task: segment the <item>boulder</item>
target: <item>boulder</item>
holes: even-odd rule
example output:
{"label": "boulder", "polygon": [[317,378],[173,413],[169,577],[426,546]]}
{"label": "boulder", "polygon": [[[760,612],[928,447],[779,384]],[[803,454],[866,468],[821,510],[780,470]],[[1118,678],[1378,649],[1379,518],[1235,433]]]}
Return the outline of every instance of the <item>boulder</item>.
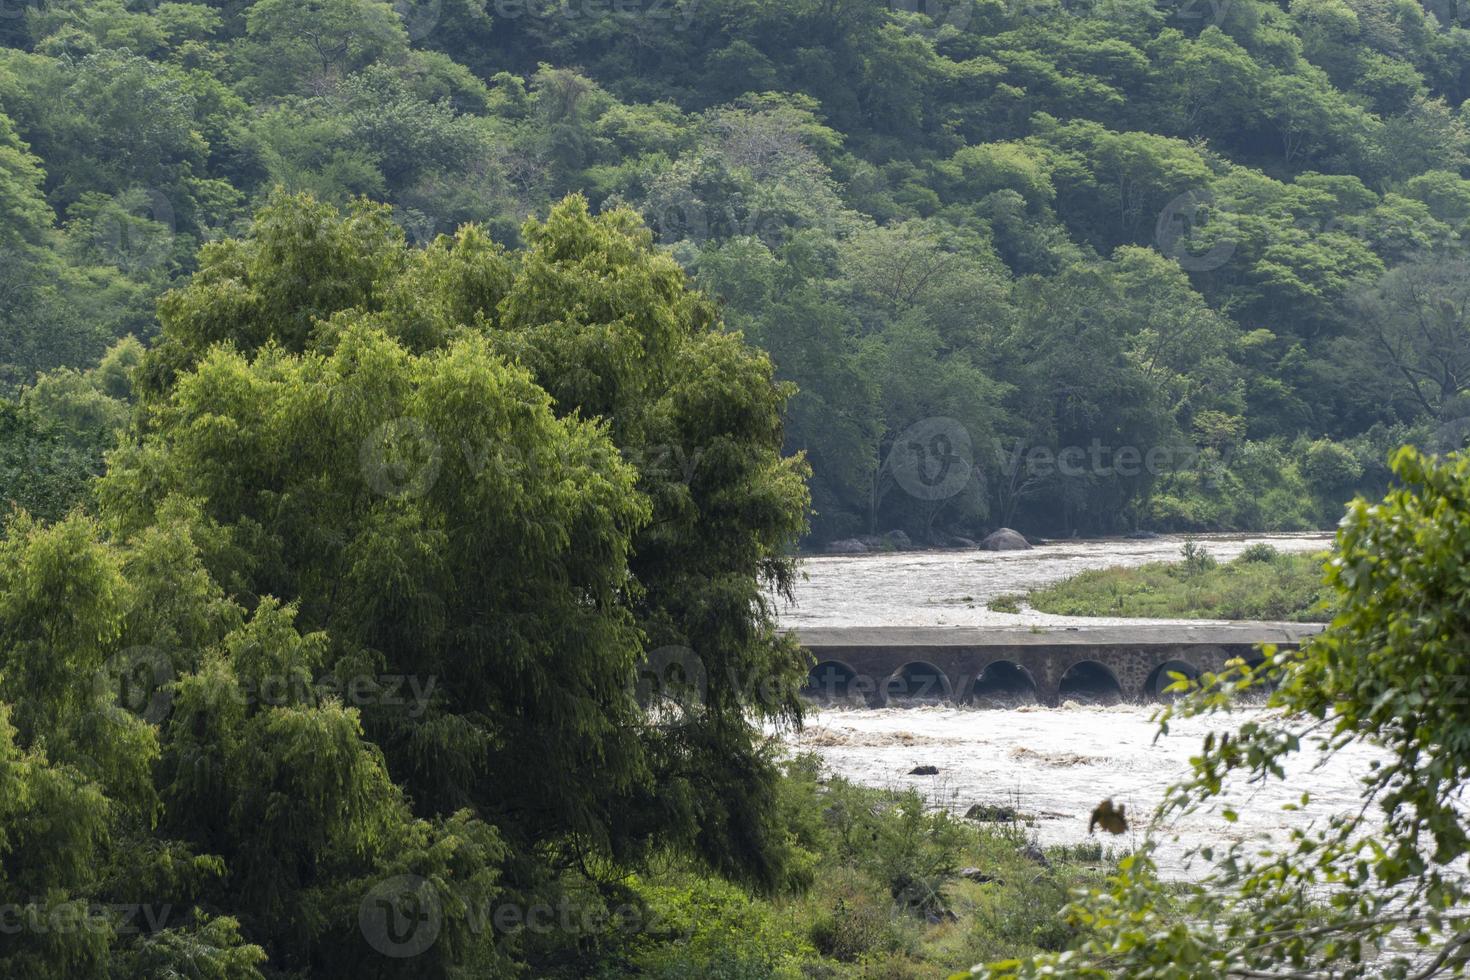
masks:
{"label": "boulder", "polygon": [[1153,540],[1159,538],[1158,534],[1154,532],[1145,530],[1138,530],[1128,534],[1127,538],[1133,540]]}
{"label": "boulder", "polygon": [[1003,805],[973,804],[965,814],[965,818],[979,822],[1016,822],[1018,815],[1014,807]]}
{"label": "boulder", "polygon": [[993,551],[1005,551],[1030,550],[1032,546],[1020,533],[1008,528],[1001,528],[988,536],[979,544],[982,549]]}
{"label": "boulder", "polygon": [[909,775],[921,776],[936,775],[939,773],[939,769],[932,765],[920,765],[912,769],[909,773]]}
{"label": "boulder", "polygon": [[863,554],[868,552],[869,548],[862,540],[854,539],[843,539],[831,542],[826,547],[827,552],[833,554]]}
{"label": "boulder", "polygon": [[907,550],[913,547],[910,537],[903,530],[892,530],[883,535],[883,541],[889,546],[896,550]]}

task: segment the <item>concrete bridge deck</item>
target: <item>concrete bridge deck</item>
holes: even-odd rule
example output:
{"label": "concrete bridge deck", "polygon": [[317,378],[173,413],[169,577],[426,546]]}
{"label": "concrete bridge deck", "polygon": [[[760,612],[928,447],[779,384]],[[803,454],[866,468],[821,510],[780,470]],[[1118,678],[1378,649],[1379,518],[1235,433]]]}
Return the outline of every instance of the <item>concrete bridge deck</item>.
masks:
{"label": "concrete bridge deck", "polygon": [[902,700],[950,700],[961,704],[992,697],[1013,698],[1030,694],[1043,704],[1057,704],[1069,697],[1104,699],[1148,700],[1169,684],[1170,671],[1196,676],[1204,672],[1217,672],[1231,659],[1259,660],[1259,645],[1268,643],[1291,649],[1322,628],[1317,624],[1251,622],[1220,625],[1145,624],[1038,628],[884,627],[817,628],[792,631],[816,659],[806,693],[816,698],[865,698],[869,704],[880,705]]}

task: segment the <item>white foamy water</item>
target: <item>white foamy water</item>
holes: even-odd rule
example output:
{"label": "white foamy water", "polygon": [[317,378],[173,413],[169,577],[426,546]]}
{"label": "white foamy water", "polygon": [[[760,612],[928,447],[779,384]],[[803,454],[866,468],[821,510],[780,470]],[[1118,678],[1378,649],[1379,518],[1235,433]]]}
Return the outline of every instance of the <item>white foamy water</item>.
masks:
{"label": "white foamy water", "polygon": [[[1189,774],[1188,758],[1198,753],[1206,733],[1231,730],[1263,709],[1243,709],[1215,718],[1173,720],[1169,736],[1157,739],[1156,704],[1132,704],[1098,707],[1070,704],[1057,708],[1030,706],[1005,711],[935,706],[874,709],[813,708],[804,732],[787,738],[793,749],[817,752],[838,775],[875,787],[918,789],[931,804],[965,812],[974,803],[1010,805],[1034,818],[1033,830],[1043,844],[1077,843],[1087,838],[1089,813],[1104,798],[1125,806],[1135,831],[1103,842],[1125,850],[1133,844],[1169,786]],[[1154,539],[1065,542],[1016,553],[924,552],[806,559],[795,605],[782,614],[783,625],[796,628],[881,625],[970,626],[1062,625],[1129,622],[1050,616],[1028,610],[1016,616],[986,610],[988,599],[1033,588],[1090,569],[1178,559],[1183,538]],[[1324,763],[1307,749],[1289,767],[1287,780],[1243,789],[1229,797],[1240,818],[1231,824],[1214,812],[1201,812],[1161,830],[1160,860],[1166,873],[1183,874],[1182,853],[1191,846],[1242,839],[1280,840],[1288,830],[1352,808],[1375,750],[1355,746]],[[1331,546],[1328,534],[1203,536],[1199,539],[1216,557],[1226,561],[1258,541],[1289,551],[1323,550]],[[1297,802],[1304,791],[1312,793],[1311,805],[1301,812],[1283,811],[1282,805]],[[938,767],[938,776],[909,776],[920,764]]]}
{"label": "white foamy water", "polygon": [[[1016,626],[1131,622],[1127,620],[1053,616],[1028,610],[1016,615],[989,611],[987,602],[1002,595],[1020,593],[1073,576],[1084,570],[1180,560],[1184,537],[1164,536],[1147,540],[1109,539],[1058,542],[1019,552],[949,551],[904,552],[850,556],[817,556],[803,559],[794,605],[785,606],[780,613],[781,624],[791,628],[861,626]],[[1284,552],[1328,550],[1332,539],[1327,533],[1297,534],[1203,535],[1196,539],[1221,561],[1231,560],[1252,544],[1266,543]]]}
{"label": "white foamy water", "polygon": [[[1053,708],[1030,706],[1012,710],[986,710],[946,707],[865,710],[827,709],[811,712],[805,731],[791,739],[794,748],[819,754],[836,774],[860,783],[891,789],[917,789],[928,803],[963,814],[973,803],[1008,805],[1035,819],[1032,828],[1042,844],[1072,844],[1086,839],[1092,809],[1107,797],[1125,806],[1134,831],[1118,837],[1101,833],[1102,843],[1124,850],[1131,849],[1168,787],[1189,772],[1189,756],[1198,754],[1205,734],[1232,730],[1242,721],[1263,715],[1262,709],[1240,709],[1227,716],[1172,720],[1169,735],[1156,740],[1155,705],[1067,706]],[[1288,766],[1286,780],[1243,789],[1228,799],[1240,815],[1234,824],[1212,811],[1193,814],[1163,829],[1159,858],[1166,873],[1181,874],[1183,852],[1193,845],[1251,839],[1268,840],[1310,820],[1353,808],[1360,795],[1358,780],[1378,751],[1354,746],[1319,768],[1316,752],[1305,750]],[[1312,792],[1311,808],[1301,813],[1286,813],[1281,806],[1298,802],[1303,790]],[[910,776],[910,769],[929,764],[940,770],[936,776]]]}

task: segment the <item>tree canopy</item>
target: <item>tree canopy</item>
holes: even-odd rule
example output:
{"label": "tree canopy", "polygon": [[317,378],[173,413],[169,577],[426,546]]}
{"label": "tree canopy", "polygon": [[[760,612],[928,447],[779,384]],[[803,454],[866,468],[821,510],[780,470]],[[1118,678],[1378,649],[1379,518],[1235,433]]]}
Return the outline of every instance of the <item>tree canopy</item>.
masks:
{"label": "tree canopy", "polygon": [[[1313,482],[1304,453],[1325,438],[1355,457],[1361,474],[1348,490],[1382,489],[1388,451],[1405,441],[1427,446],[1464,414],[1462,399],[1429,393],[1423,356],[1408,341],[1416,272],[1458,261],[1467,214],[1466,28],[1451,10],[1345,2],[1085,6],[961,2],[897,9],[868,0],[842,4],[482,4],[471,0],[125,4],[114,0],[66,0],[6,21],[0,70],[0,207],[8,214],[0,380],[12,400],[44,370],[91,367],[117,337],[157,338],[152,302],[199,270],[199,245],[236,237],[277,186],[349,211],[359,195],[381,201],[414,246],[472,223],[507,250],[529,246],[522,224],[571,192],[583,194],[593,215],[630,206],[738,330],[772,355],[777,378],[798,384],[786,410],[785,451],[811,460],[815,503],[808,543],[898,529],[934,545],[1010,523],[1041,534],[1316,527],[1331,523],[1345,488]],[[964,430],[972,479],[941,500],[892,489],[897,436],[948,417]],[[1061,407],[1037,404],[1048,369],[1023,360],[1037,343],[1076,342],[1078,318],[1099,321],[1071,352],[1103,369],[1071,374]],[[363,268],[339,283],[305,284],[270,298],[306,331],[316,312],[353,299]],[[1069,481],[1030,461],[1080,452],[1101,461]],[[1157,460],[1120,480],[1112,455]],[[1460,351],[1465,338],[1440,329],[1429,342]],[[235,277],[220,257],[207,275]]]}

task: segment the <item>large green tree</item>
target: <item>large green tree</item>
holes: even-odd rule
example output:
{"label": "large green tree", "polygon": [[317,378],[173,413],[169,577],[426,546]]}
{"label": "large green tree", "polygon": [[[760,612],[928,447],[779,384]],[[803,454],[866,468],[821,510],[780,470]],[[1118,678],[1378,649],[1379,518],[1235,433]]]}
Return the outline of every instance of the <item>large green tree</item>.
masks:
{"label": "large green tree", "polygon": [[[528,251],[511,255],[470,227],[421,251],[409,250],[382,208],[359,207],[346,216],[304,198],[280,197],[258,216],[250,237],[209,247],[193,283],[164,301],[164,337],[146,369],[155,387],[143,443],[117,459],[102,489],[105,512],[142,525],[171,493],[199,498],[251,558],[216,572],[248,593],[299,601],[306,626],[331,633],[335,659],[355,669],[439,677],[440,694],[428,716],[409,723],[388,710],[367,716],[396,771],[427,813],[473,804],[525,844],[572,840],[593,851],[642,847],[656,835],[694,848],[722,870],[770,879],[779,872],[780,845],[762,830],[773,767],[757,748],[761,721],[795,719],[800,654],[774,631],[771,598],[792,581],[786,550],[804,526],[803,464],[780,456],[785,389],[773,383],[769,362],[719,327],[713,310],[626,211],[594,218],[574,199],[525,229]],[[702,666],[701,696],[671,724],[638,733],[627,682],[645,651],[685,647]],[[386,588],[383,562],[400,569]]]}

